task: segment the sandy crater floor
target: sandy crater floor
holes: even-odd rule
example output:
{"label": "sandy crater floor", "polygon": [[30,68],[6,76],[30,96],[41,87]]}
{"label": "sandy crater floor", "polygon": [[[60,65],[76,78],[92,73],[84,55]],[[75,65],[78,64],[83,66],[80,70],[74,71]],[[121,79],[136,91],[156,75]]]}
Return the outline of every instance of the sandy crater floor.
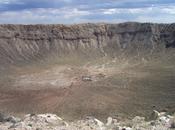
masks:
{"label": "sandy crater floor", "polygon": [[[12,69],[16,72],[8,76],[8,84],[2,84],[0,94],[0,110],[5,112],[19,115],[29,113],[55,113],[67,119],[79,119],[85,116],[90,115],[103,119],[110,115],[133,117],[133,116],[140,115],[146,116],[154,109],[162,110],[166,109],[174,112],[175,104],[174,100],[175,98],[175,91],[174,87],[175,81],[173,79],[175,75],[175,67],[170,65],[165,65],[158,63],[147,64],[144,61],[137,64],[132,64],[127,61],[118,61],[114,59],[113,60],[93,62],[89,62],[85,64],[77,66],[78,65],[54,65],[46,68],[38,67],[29,67]],[[91,77],[91,81],[82,81],[83,76]]]}

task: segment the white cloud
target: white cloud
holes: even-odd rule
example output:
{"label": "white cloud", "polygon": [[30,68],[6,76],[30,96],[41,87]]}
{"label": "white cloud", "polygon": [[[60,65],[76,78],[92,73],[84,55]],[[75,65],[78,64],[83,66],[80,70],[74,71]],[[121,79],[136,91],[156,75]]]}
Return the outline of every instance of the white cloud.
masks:
{"label": "white cloud", "polygon": [[103,11],[103,14],[107,14],[112,15],[110,14],[120,13],[120,10],[116,9],[112,8],[114,9],[105,9],[101,10]]}
{"label": "white cloud", "polygon": [[175,14],[175,6],[169,6],[171,7],[166,7],[161,10],[169,14]]}
{"label": "white cloud", "polygon": [[66,8],[62,10],[61,10],[64,15],[64,18],[69,19],[69,18],[83,16],[90,15],[90,12],[88,11],[83,11],[79,10],[76,8],[70,9],[66,9]]}
{"label": "white cloud", "polygon": [[146,22],[161,23],[174,23],[175,21],[175,17],[171,15],[163,15],[159,16],[152,17],[148,16],[140,16],[134,20],[141,22]]}
{"label": "white cloud", "polygon": [[77,19],[78,17],[85,16],[90,14],[91,13],[87,11],[83,11],[76,9],[78,8],[72,8],[74,9],[68,8],[55,9],[51,8],[47,9],[42,8],[38,8],[38,9],[25,10],[21,11],[8,11],[0,13],[0,18],[1,16],[0,23],[12,23],[21,24],[19,23],[26,24],[44,23],[68,23],[76,21],[73,19]]}
{"label": "white cloud", "polygon": [[3,4],[8,4],[12,1],[8,0],[0,0],[0,3]]}
{"label": "white cloud", "polygon": [[128,14],[126,13],[135,14],[147,13],[149,10],[149,12],[152,11],[152,7],[148,7],[150,8],[140,8],[126,9],[128,8],[124,9],[120,9],[122,8],[116,9],[118,8],[108,9],[104,9],[100,10],[104,13],[103,14],[109,15],[118,14],[124,14],[124,13]]}
{"label": "white cloud", "polygon": [[127,14],[128,13],[133,14],[137,14],[148,13],[154,10],[153,7],[149,7],[145,8],[118,8],[108,9],[104,9],[100,10],[104,13],[103,14],[109,15],[116,14],[122,14],[126,13]]}
{"label": "white cloud", "polygon": [[18,11],[12,11],[0,12],[0,23],[9,23],[14,24],[12,23],[21,24],[36,24],[41,23],[45,24],[68,23],[72,23],[93,22],[123,22],[129,21],[148,22],[155,22],[162,23],[175,22],[175,6],[151,6],[153,7],[141,8],[129,8],[131,9],[125,8],[116,8],[106,9],[86,10],[81,10],[77,8],[73,8],[67,7],[57,9],[53,8],[47,8],[49,9],[41,8]]}
{"label": "white cloud", "polygon": [[159,15],[161,16],[162,14],[171,15],[175,14],[175,6],[152,6],[152,7],[136,8],[118,8],[108,9],[104,9],[100,10],[104,13],[103,14],[109,15],[120,14],[125,14],[140,15],[142,16],[147,15],[151,15],[149,16],[156,14],[154,15]]}
{"label": "white cloud", "polygon": [[23,2],[16,0],[0,0],[0,4],[11,4],[12,3],[21,4]]}
{"label": "white cloud", "polygon": [[71,0],[60,0],[68,3],[72,2],[72,0]]}

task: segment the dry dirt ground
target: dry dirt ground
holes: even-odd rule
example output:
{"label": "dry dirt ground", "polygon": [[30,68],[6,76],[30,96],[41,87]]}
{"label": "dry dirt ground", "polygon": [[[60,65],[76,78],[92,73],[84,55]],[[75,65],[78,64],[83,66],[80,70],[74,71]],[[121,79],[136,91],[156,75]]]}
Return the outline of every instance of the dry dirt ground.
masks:
{"label": "dry dirt ground", "polygon": [[[83,116],[92,115],[98,118],[104,119],[108,116],[112,116],[131,117],[138,115],[147,116],[153,109],[175,111],[175,86],[174,88],[175,80],[175,65],[164,62],[141,60],[141,62],[132,63],[128,60],[119,60],[115,58],[106,60],[105,58],[97,61],[90,61],[81,65],[63,64],[65,65],[57,64],[51,65],[46,67],[38,66],[15,67],[9,74],[1,76],[0,99],[0,110],[4,112],[18,115],[22,115],[28,113],[55,113],[62,117],[70,120],[82,118]],[[90,77],[92,81],[83,81],[82,76]]]}

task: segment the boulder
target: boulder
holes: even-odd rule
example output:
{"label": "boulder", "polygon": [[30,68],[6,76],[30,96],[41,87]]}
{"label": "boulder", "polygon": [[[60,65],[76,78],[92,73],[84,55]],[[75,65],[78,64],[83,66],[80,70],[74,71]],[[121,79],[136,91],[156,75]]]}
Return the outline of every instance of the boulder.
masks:
{"label": "boulder", "polygon": [[16,123],[21,121],[21,119],[20,118],[16,118],[16,117],[11,116],[9,117],[5,120],[12,123]]}
{"label": "boulder", "polygon": [[104,125],[104,123],[99,120],[95,118],[94,119],[94,120],[99,127],[103,127]]}
{"label": "boulder", "polygon": [[132,118],[133,123],[141,123],[145,121],[145,118],[144,117],[136,116],[133,120]]}
{"label": "boulder", "polygon": [[112,117],[108,117],[107,120],[106,126],[108,126],[112,125],[113,121],[113,118]]}
{"label": "boulder", "polygon": [[150,116],[150,120],[157,120],[159,117],[160,113],[158,111],[154,110],[153,110],[152,114]]}
{"label": "boulder", "polygon": [[0,122],[7,122],[16,123],[20,121],[20,118],[15,118],[17,117],[10,116],[0,113]]}

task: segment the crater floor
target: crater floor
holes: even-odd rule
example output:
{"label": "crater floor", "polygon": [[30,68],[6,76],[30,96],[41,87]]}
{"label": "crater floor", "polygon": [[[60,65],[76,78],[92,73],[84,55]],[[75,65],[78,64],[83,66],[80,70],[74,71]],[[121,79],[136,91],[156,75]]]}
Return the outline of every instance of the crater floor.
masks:
{"label": "crater floor", "polygon": [[[172,111],[175,111],[175,90],[174,86],[175,82],[175,64],[162,60],[148,60],[144,59],[133,63],[131,59],[126,59],[128,60],[114,58],[102,57],[97,60],[93,60],[79,64],[74,64],[68,62],[63,64],[35,64],[23,67],[12,67],[12,71],[5,75],[1,76],[0,101],[0,111],[21,115],[28,113],[55,113],[67,119],[79,119],[91,115],[103,119],[110,115],[114,116],[129,117],[133,117],[137,115],[144,116],[150,115],[153,109]],[[75,59],[74,63],[79,63]]]}

